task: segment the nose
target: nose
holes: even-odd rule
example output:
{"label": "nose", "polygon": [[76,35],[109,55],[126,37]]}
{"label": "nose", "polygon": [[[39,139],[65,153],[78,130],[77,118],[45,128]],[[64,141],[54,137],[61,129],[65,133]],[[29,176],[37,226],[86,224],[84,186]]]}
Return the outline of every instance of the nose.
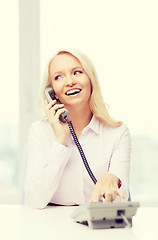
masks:
{"label": "nose", "polygon": [[72,75],[70,75],[66,76],[66,78],[65,85],[68,86],[73,86],[77,83],[76,82]]}

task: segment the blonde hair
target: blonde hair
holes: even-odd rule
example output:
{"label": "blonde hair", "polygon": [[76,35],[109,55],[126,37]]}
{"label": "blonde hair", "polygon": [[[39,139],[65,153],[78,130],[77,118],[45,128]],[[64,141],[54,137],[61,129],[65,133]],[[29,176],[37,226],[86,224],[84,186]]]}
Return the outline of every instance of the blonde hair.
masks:
{"label": "blonde hair", "polygon": [[[52,57],[47,66],[41,85],[39,92],[38,103],[39,101],[39,108],[40,110],[44,110],[44,102],[45,98],[44,93],[46,86],[51,85],[51,78],[49,70],[50,69],[50,65],[54,59],[57,55],[65,54],[69,54],[77,58],[86,72],[90,79],[91,80],[92,90],[90,101],[90,108],[94,116],[95,116],[104,124],[110,126],[120,126],[121,122],[120,121],[116,121],[111,118],[107,110],[106,104],[104,103],[101,92],[96,72],[92,63],[84,54],[76,50],[72,49],[61,49]],[[40,116],[41,114],[42,119],[46,118],[44,111],[41,111]]]}

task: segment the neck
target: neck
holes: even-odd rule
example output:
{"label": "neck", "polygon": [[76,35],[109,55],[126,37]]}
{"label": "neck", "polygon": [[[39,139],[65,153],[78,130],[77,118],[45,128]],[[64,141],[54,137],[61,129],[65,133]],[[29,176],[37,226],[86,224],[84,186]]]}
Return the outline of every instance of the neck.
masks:
{"label": "neck", "polygon": [[78,137],[81,135],[83,129],[88,125],[91,120],[93,114],[92,113],[90,110],[89,106],[87,106],[83,108],[83,106],[78,106],[80,107],[71,107],[71,109],[66,108],[69,110],[70,114],[69,120],[71,120],[75,131]]}

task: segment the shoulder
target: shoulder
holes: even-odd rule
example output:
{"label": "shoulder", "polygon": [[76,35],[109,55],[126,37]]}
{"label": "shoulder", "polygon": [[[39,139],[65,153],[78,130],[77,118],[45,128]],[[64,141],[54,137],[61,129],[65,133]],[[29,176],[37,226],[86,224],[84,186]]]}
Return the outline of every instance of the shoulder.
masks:
{"label": "shoulder", "polygon": [[123,149],[128,148],[128,149],[131,148],[131,138],[130,133],[128,127],[125,123],[123,123],[119,126],[115,127],[110,126],[110,127],[103,124],[101,124],[101,129],[100,134],[102,137],[104,144],[106,144],[114,149],[116,149],[118,146]]}
{"label": "shoulder", "polygon": [[42,130],[47,129],[51,127],[48,121],[46,120],[40,120],[33,122],[31,125],[30,129],[41,131],[39,130]]}
{"label": "shoulder", "polygon": [[50,125],[48,121],[46,120],[38,120],[36,121],[31,124],[31,128],[37,129],[44,128],[48,128]]}
{"label": "shoulder", "polygon": [[51,134],[54,135],[53,129],[52,128],[47,120],[40,120],[33,122],[30,127],[29,134],[30,135],[34,134],[34,135],[38,136],[51,135]]}
{"label": "shoulder", "polygon": [[115,139],[119,139],[124,136],[126,135],[130,136],[130,134],[128,126],[124,123],[120,124],[122,125],[116,126],[109,126],[105,125],[102,123],[100,123],[100,129],[103,135],[107,137]]}

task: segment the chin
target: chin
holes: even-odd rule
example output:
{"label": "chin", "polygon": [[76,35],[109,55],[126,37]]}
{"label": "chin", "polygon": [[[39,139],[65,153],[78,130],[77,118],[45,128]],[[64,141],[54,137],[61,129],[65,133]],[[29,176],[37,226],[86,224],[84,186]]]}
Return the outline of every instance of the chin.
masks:
{"label": "chin", "polygon": [[72,108],[70,107],[75,107],[88,106],[89,105],[89,101],[82,101],[84,100],[80,101],[82,100],[78,101],[80,100],[76,101],[78,100],[70,102],[66,104],[65,105],[65,109],[67,105],[68,107]]}

